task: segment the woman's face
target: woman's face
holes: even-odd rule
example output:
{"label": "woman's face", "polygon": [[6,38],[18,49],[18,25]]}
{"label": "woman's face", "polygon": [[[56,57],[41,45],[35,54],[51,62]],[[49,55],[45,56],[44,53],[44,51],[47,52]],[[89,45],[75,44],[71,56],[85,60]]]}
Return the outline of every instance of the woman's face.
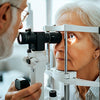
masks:
{"label": "woman's face", "polygon": [[[77,70],[83,69],[91,64],[92,64],[92,63],[94,59],[93,58],[93,54],[96,48],[93,44],[91,40],[91,36],[90,33],[78,32],[68,32],[68,61],[67,59],[68,68],[67,66],[68,70],[79,71]],[[85,26],[87,26],[83,24],[79,16],[74,12],[68,12],[63,14],[61,14],[63,15],[58,18],[60,19],[58,19],[56,24],[57,26],[65,24],[74,25]],[[64,32],[61,32],[62,36],[62,41],[58,44],[56,44],[54,48],[54,52],[56,60],[56,66],[58,70],[62,70],[63,72],[64,68],[64,52],[65,54],[64,47]],[[71,14],[71,18],[70,16]]]}

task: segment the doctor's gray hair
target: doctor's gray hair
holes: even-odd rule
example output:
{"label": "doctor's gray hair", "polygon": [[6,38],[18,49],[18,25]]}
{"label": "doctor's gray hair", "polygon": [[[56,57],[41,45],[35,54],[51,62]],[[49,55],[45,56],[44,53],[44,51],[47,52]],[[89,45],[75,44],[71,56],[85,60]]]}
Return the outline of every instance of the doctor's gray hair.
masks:
{"label": "doctor's gray hair", "polygon": [[[58,22],[57,21],[61,15],[65,13],[70,11],[71,12],[76,12],[76,13],[80,18],[83,23],[88,26],[99,27],[100,27],[100,9],[98,5],[96,4],[99,4],[92,1],[77,1],[75,2],[68,3],[59,9],[56,14],[55,18],[56,20],[54,21]],[[99,48],[100,48],[100,35],[99,34],[91,33],[92,39],[93,39],[93,43]]]}
{"label": "doctor's gray hair", "polygon": [[4,4],[5,3],[9,3],[14,5],[18,7],[20,6],[23,1],[26,1],[24,0],[0,0],[0,5]]}

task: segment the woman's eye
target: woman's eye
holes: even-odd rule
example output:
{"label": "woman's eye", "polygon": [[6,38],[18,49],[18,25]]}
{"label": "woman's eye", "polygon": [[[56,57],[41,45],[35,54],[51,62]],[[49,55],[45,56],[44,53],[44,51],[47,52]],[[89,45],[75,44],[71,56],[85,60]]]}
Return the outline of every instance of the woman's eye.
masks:
{"label": "woman's eye", "polygon": [[69,39],[73,39],[77,37],[72,33],[70,33],[68,37]]}
{"label": "woman's eye", "polygon": [[76,35],[75,37],[74,33],[69,33],[68,36],[68,40],[71,44],[75,43],[76,39]]}

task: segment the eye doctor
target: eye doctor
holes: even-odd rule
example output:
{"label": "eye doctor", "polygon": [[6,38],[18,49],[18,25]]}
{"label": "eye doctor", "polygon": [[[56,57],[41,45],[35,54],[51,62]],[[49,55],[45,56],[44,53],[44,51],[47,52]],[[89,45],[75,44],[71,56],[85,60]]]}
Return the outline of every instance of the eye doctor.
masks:
{"label": "eye doctor", "polygon": [[[22,28],[23,26],[22,21],[24,21],[25,18],[29,13],[23,10],[27,7],[26,1],[27,3],[27,0],[0,0],[0,59],[3,59],[7,57],[12,53],[13,43],[18,34],[18,30]],[[41,94],[41,88],[42,84],[41,83],[37,83],[33,85],[32,85],[29,87],[19,91],[18,92],[15,88],[14,82],[13,82],[10,87],[5,97],[5,100],[39,100],[39,98]],[[22,17],[24,18],[22,19],[21,20],[21,16],[22,12],[26,12],[26,15]]]}

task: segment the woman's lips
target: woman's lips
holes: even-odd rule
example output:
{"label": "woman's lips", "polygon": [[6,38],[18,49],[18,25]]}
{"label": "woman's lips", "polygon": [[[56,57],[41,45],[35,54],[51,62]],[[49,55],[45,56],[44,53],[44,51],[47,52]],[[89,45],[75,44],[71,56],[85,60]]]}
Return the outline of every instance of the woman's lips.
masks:
{"label": "woman's lips", "polygon": [[[62,58],[56,58],[56,60],[64,61],[66,59]],[[69,59],[67,59],[67,61],[72,61]]]}
{"label": "woman's lips", "polygon": [[64,61],[64,58],[56,58],[56,60]]}

